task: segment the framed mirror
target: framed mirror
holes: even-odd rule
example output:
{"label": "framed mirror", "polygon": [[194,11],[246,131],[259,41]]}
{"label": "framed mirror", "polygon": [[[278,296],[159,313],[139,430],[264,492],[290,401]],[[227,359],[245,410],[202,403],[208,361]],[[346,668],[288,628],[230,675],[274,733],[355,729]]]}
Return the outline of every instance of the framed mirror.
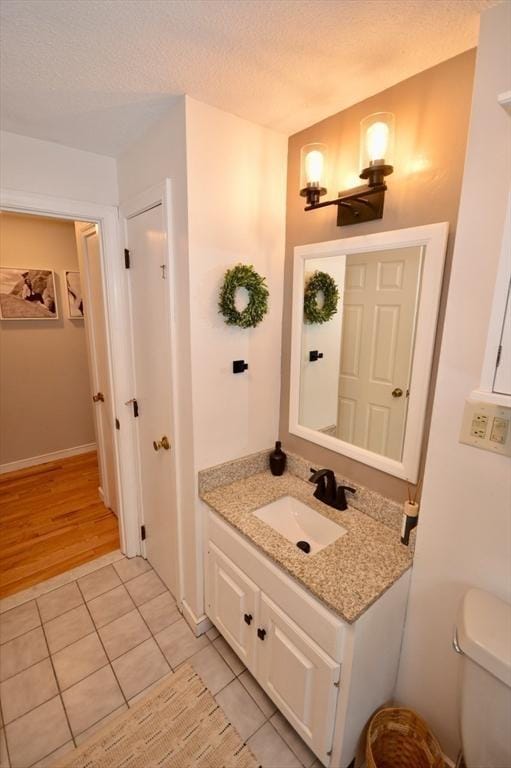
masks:
{"label": "framed mirror", "polygon": [[413,483],[417,481],[448,232],[448,223],[435,224],[295,247],[294,254],[293,300],[290,394],[290,432],[303,438]]}

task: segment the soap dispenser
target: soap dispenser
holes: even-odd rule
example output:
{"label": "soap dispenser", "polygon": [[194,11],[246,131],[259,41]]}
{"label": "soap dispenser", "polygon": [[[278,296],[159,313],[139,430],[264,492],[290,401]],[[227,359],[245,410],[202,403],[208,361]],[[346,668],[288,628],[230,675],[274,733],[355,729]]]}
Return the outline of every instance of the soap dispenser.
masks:
{"label": "soap dispenser", "polygon": [[283,474],[286,466],[287,456],[282,450],[280,441],[276,441],[275,448],[270,454],[269,460],[271,473],[275,476],[279,476]]}

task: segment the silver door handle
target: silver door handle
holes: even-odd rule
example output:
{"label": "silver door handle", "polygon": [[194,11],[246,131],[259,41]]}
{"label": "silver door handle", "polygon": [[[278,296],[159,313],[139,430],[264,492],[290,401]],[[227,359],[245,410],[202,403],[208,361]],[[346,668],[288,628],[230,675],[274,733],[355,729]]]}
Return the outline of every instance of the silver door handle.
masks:
{"label": "silver door handle", "polygon": [[452,643],[453,647],[456,652],[457,653],[461,655],[465,655],[459,644],[457,633],[457,629],[455,629],[454,632]]}

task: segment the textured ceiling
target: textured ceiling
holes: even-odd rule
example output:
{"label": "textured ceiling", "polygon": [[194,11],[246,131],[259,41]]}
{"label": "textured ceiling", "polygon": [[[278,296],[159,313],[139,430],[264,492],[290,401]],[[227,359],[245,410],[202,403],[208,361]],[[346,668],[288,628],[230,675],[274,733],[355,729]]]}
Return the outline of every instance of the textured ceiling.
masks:
{"label": "textured ceiling", "polygon": [[0,8],[1,78],[1,126],[7,130],[113,156],[118,154],[166,109],[176,95],[187,93],[194,98],[285,133],[292,133],[477,44],[478,14],[499,0],[2,0]]}

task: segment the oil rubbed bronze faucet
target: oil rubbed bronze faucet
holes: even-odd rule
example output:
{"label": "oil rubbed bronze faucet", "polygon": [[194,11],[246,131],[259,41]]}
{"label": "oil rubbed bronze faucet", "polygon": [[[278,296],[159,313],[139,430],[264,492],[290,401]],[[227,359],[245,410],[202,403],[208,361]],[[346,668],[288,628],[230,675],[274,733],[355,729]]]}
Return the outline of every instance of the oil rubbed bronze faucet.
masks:
{"label": "oil rubbed bronze faucet", "polygon": [[308,481],[317,485],[317,487],[313,494],[315,498],[334,508],[342,511],[348,508],[345,491],[353,493],[357,491],[353,488],[348,486],[342,485],[337,486],[335,475],[333,471],[329,469],[324,469],[316,470],[311,468],[312,474]]}

